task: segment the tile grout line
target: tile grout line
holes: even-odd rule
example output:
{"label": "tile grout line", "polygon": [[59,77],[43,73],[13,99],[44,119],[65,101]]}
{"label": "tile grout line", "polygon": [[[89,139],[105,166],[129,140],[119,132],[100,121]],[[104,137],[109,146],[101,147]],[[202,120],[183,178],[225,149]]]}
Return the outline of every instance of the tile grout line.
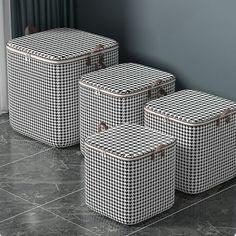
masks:
{"label": "tile grout line", "polygon": [[81,188],[79,189],[67,194],[55,199],[40,205],[37,206],[42,207],[48,204],[53,203],[53,202],[64,198],[73,194],[81,191],[85,189],[86,188]]}
{"label": "tile grout line", "polygon": [[9,220],[12,219],[13,219],[19,216],[31,211],[36,209],[40,207],[34,207],[30,209],[17,214],[8,218],[1,221],[0,220],[0,224],[4,223],[4,222]]}
{"label": "tile grout line", "polygon": [[76,223],[74,223],[74,222],[67,219],[51,211],[47,209],[45,209],[45,208],[40,206],[39,208],[41,208],[41,209],[50,213],[56,216],[57,217],[61,218],[62,219],[75,225],[80,227],[81,228],[86,230],[95,235],[100,236],[100,234],[98,234],[92,231],[91,230],[84,227]]}
{"label": "tile grout line", "polygon": [[50,201],[43,204],[39,205],[35,203],[33,203],[27,200],[4,189],[0,188],[0,190],[1,190],[8,193],[9,194],[24,201],[33,205],[34,206],[33,208],[26,211],[20,213],[14,216],[8,218],[1,221],[0,220],[0,224],[6,221],[14,218],[21,215],[34,210],[36,209],[40,209],[44,211],[46,211],[64,220],[77,226],[86,230],[95,235],[99,236],[100,235],[84,227],[69,220],[49,210],[42,207],[53,202],[59,200],[77,192],[84,190],[84,188],[79,189],[72,192],[63,196]]}
{"label": "tile grout line", "polygon": [[[40,208],[41,209],[44,211],[46,211],[64,220],[77,226],[86,230],[95,235],[100,235],[84,227],[69,220],[48,210],[43,207],[44,206],[53,202],[59,200],[77,192],[84,190],[84,188],[79,189],[72,192],[63,196],[50,201],[40,205],[33,203],[25,199],[21,198],[21,197],[10,192],[4,189],[0,188],[0,190],[4,191],[24,201],[33,205],[34,207],[26,211],[22,212],[18,214],[3,220],[4,221],[0,221],[0,224],[6,221],[21,215],[33,210]],[[17,162],[31,157],[45,152],[53,149],[53,147],[40,152],[24,157],[10,163],[5,164],[1,166],[0,167],[0,168]],[[7,121],[1,122],[0,125],[6,123],[10,121],[8,119]]]}
{"label": "tile grout line", "polygon": [[0,168],[4,167],[8,165],[13,164],[19,161],[29,158],[34,156],[48,151],[54,149],[54,147],[53,147],[46,149],[36,153],[32,154],[28,156],[26,156],[12,162],[8,163],[5,164],[0,166]]}
{"label": "tile grout line", "polygon": [[198,201],[177,211],[158,220],[145,226],[126,235],[127,236],[133,235],[135,233],[139,232],[148,227],[152,225],[160,222],[164,220],[181,212],[196,205],[209,199],[232,188],[236,186],[236,184],[234,184],[222,190],[207,197]]}
{"label": "tile grout line", "polygon": [[85,189],[83,188],[81,188],[72,192],[62,196],[50,201],[43,204],[39,204],[31,202],[30,201],[23,198],[13,193],[9,192],[9,191],[4,189],[0,187],[0,191],[1,190],[13,196],[33,205],[37,208],[44,206],[53,202],[61,199],[71,195],[77,192],[79,192],[83,190]]}

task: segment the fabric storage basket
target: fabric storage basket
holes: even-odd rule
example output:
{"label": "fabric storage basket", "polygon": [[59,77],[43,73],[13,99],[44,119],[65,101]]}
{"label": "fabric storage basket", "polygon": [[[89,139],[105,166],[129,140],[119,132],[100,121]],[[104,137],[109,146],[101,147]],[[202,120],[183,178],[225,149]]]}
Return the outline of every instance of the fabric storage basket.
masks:
{"label": "fabric storage basket", "polygon": [[126,122],[129,123],[136,123],[142,125],[144,124],[144,107],[146,103],[152,99],[171,93],[175,91],[175,80],[174,76],[168,73],[142,65],[131,63],[123,63],[97,72],[93,72],[82,76],[80,83],[80,98],[81,102],[80,107],[81,116],[80,123],[81,151],[84,152],[84,141],[86,137],[96,132],[102,128],[112,127]]}
{"label": "fabric storage basket", "polygon": [[236,103],[232,101],[198,91],[187,90],[183,90],[178,92],[148,103],[145,109],[145,126],[161,131],[173,136],[177,139],[177,150],[176,156],[177,160],[176,169],[176,188],[181,191],[191,194],[195,194],[200,193],[226,181],[232,178],[236,175],[236,114]]}
{"label": "fabric storage basket", "polygon": [[85,144],[85,200],[88,207],[97,212],[123,224],[136,224],[170,208],[174,204],[175,188],[175,139],[169,136],[142,126],[135,124],[123,124],[93,135],[87,138]]}
{"label": "fabric storage basket", "polygon": [[89,72],[113,65],[118,64],[118,45],[116,41],[104,37],[74,29],[64,28],[58,28],[14,39],[8,42],[7,47],[7,51],[9,90],[9,104],[10,122],[14,130],[35,139],[53,146],[62,147],[70,146],[79,142],[79,80],[81,75]]}

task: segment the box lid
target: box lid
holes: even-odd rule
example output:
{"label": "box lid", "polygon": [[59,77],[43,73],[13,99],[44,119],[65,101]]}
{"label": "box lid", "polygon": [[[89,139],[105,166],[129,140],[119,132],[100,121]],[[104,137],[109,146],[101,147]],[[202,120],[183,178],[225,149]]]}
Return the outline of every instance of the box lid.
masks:
{"label": "box lid", "polygon": [[85,145],[120,159],[129,160],[144,158],[145,156],[149,156],[157,152],[165,150],[166,148],[175,144],[175,139],[169,136],[158,131],[155,131],[149,128],[145,127],[135,124],[122,124],[122,125],[114,127],[91,136],[86,138]]}
{"label": "box lid", "polygon": [[35,57],[53,62],[56,62],[75,59],[91,54],[91,51],[95,53],[96,49],[100,51],[108,50],[118,46],[118,43],[114,40],[98,35],[90,33],[75,29],[67,28],[58,28],[49,30],[24,36],[20,37],[10,40],[7,44],[7,48],[10,50],[16,50],[19,52],[25,53]]}
{"label": "box lid", "polygon": [[155,87],[159,87],[165,84],[174,82],[175,78],[172,74],[146,66],[138,64],[132,63],[124,63],[122,64],[116,65],[108,68],[86,74],[81,77],[80,84],[84,86],[90,87],[97,90],[100,90],[101,92],[108,93],[115,96],[118,95],[128,95],[145,91]]}
{"label": "box lid", "polygon": [[191,90],[181,90],[181,91],[162,97],[157,100],[152,101],[147,104],[145,108],[145,111],[154,113],[155,114],[174,121],[188,125],[200,125],[208,123],[214,121],[219,121],[219,119],[226,117],[230,117],[230,115],[236,112],[236,102],[213,95],[208,94],[203,92]]}

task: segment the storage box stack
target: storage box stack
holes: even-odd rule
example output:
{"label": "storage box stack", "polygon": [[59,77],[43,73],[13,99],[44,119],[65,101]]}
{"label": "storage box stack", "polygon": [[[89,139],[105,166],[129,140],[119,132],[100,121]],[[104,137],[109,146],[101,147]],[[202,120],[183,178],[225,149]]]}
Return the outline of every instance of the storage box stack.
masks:
{"label": "storage box stack", "polygon": [[116,126],[126,122],[133,123],[144,125],[144,107],[147,102],[153,99],[158,98],[164,95],[172,93],[175,91],[175,78],[172,74],[138,64],[130,63],[125,63],[84,75],[81,77],[80,84],[80,143],[82,152],[84,152],[84,142],[86,137],[99,131],[104,128]]}
{"label": "storage box stack", "polygon": [[118,45],[116,41],[100,36],[77,30],[64,28],[51,30],[11,40],[7,46],[8,56],[9,100],[10,122],[12,126],[16,131],[50,145],[58,147],[66,147],[80,142],[81,150],[85,157],[85,181],[86,203],[93,210],[124,224],[136,224],[170,208],[174,202],[174,192],[175,188],[186,193],[194,194],[202,192],[230,179],[236,175],[236,145],[236,103],[232,101],[197,91],[185,90],[175,93],[175,78],[172,74],[138,64],[130,63],[116,65],[118,61]]}
{"label": "storage box stack", "polygon": [[175,184],[175,139],[169,136],[142,126],[135,124],[124,124],[91,136],[86,139],[85,146],[85,194],[86,204],[93,210],[119,222],[125,224],[136,224],[170,208],[174,204]]}
{"label": "storage box stack", "polygon": [[105,37],[73,29],[62,28],[50,30],[14,39],[7,44],[7,52],[9,88],[9,106],[10,122],[14,130],[32,138],[56,147],[64,147],[79,143],[79,80],[81,75],[95,70],[114,65],[118,63],[118,45],[116,41]]}
{"label": "storage box stack", "polygon": [[235,156],[236,150],[236,103],[232,101],[197,91],[187,90],[183,90],[148,103],[145,108],[145,126],[169,134],[177,139],[176,185],[177,189],[186,193],[195,194],[205,191],[232,178],[236,175],[236,160]]}

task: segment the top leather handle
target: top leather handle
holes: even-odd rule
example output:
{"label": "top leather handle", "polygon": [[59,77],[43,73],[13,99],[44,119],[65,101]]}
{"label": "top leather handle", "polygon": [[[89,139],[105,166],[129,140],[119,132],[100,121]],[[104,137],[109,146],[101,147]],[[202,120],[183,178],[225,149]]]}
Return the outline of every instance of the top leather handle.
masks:
{"label": "top leather handle", "polygon": [[92,54],[99,51],[104,50],[104,46],[102,44],[98,44],[93,50],[92,48],[91,54]]}
{"label": "top leather handle", "polygon": [[152,87],[159,86],[161,84],[161,80],[159,79],[158,79],[152,83]]}
{"label": "top leather handle", "polygon": [[220,120],[224,118],[225,118],[225,120],[228,124],[230,122],[230,118],[231,112],[232,112],[230,108],[228,108],[224,110],[218,117],[217,121],[216,122],[218,123],[216,123],[218,127],[220,124]]}

